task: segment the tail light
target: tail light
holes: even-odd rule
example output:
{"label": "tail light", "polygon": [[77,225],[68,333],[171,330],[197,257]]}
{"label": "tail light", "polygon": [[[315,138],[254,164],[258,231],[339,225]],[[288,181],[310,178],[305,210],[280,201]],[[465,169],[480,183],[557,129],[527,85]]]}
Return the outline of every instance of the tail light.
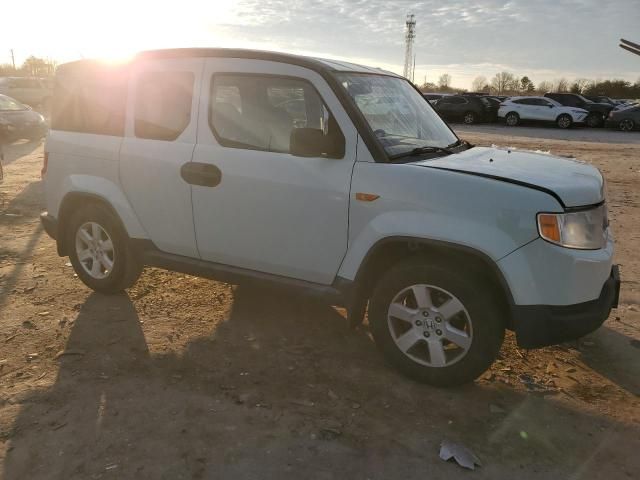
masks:
{"label": "tail light", "polygon": [[46,174],[48,166],[48,153],[46,150],[44,153],[43,161],[43,165],[41,171],[41,178],[45,178],[44,177]]}

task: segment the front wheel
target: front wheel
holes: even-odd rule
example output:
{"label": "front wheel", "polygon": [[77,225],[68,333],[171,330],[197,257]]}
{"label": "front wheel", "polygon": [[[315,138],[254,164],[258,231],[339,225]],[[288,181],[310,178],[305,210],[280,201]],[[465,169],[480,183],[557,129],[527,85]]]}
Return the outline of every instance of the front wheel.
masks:
{"label": "front wheel", "polygon": [[394,267],[383,276],[376,287],[369,308],[369,322],[374,339],[388,361],[406,375],[416,380],[438,386],[452,386],[471,382],[488,369],[497,356],[504,337],[505,323],[490,292],[484,290],[482,278],[473,278],[450,266],[436,265],[414,259]]}
{"label": "front wheel", "polygon": [[556,119],[556,123],[559,128],[564,129],[570,128],[573,122],[571,116],[567,114],[562,114]]}
{"label": "front wheel", "polygon": [[90,204],[76,211],[69,223],[67,242],[71,264],[79,278],[90,288],[101,293],[117,293],[133,285],[141,273],[143,265],[133,250],[127,237],[126,233],[113,214],[104,205]]}

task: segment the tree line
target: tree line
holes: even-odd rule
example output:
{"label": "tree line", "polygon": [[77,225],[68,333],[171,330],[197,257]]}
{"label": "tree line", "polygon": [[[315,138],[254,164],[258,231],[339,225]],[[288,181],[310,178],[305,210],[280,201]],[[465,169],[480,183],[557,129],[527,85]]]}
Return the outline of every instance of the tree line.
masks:
{"label": "tree line", "polygon": [[58,63],[54,60],[41,58],[33,56],[29,56],[20,66],[14,68],[13,64],[8,63],[0,64],[0,76],[24,76],[45,77],[54,75]]}
{"label": "tree line", "polygon": [[[526,95],[543,94],[547,92],[567,92],[588,95],[602,95],[614,98],[640,98],[640,78],[634,83],[622,79],[600,80],[594,80],[583,78],[578,78],[572,81],[565,78],[559,78],[552,81],[542,81],[536,86],[528,76],[519,77],[509,72],[504,71],[496,74],[489,80],[484,76],[477,76],[472,83],[471,91],[497,95]],[[419,86],[420,90],[424,92],[465,93],[466,89],[455,88],[451,86],[452,76],[446,73],[439,77],[437,83],[427,82]]]}

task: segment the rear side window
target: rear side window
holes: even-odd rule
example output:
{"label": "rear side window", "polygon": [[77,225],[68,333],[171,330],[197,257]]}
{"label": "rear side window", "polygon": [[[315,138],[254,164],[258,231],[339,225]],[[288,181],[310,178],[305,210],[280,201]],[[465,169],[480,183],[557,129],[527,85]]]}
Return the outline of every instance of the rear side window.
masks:
{"label": "rear side window", "polygon": [[[212,131],[221,145],[229,147],[289,153],[291,135],[295,129],[304,128],[321,130],[324,135],[333,137],[335,144],[344,146],[344,137],[337,123],[313,86],[305,80],[294,78],[266,75],[244,74],[219,74],[213,76],[211,84],[211,102],[209,112],[209,120]],[[337,148],[335,152],[326,152],[327,155],[342,158],[345,152]]]}
{"label": "rear side window", "polygon": [[62,72],[56,76],[52,105],[51,129],[56,130],[115,136],[123,136],[125,115],[128,74],[126,70],[121,68],[94,68],[90,66],[84,68]]}
{"label": "rear side window", "polygon": [[138,77],[135,94],[134,121],[135,136],[139,138],[169,141],[176,140],[189,124],[191,120],[191,116],[193,92],[195,78],[193,72],[146,72]]}

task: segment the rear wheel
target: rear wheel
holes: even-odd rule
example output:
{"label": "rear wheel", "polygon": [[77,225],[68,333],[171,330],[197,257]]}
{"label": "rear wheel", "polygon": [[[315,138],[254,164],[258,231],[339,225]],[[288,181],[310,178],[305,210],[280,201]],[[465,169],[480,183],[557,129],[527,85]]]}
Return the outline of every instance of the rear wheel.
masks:
{"label": "rear wheel", "polygon": [[573,121],[571,116],[567,114],[562,114],[557,117],[556,122],[557,126],[562,129],[566,129],[572,126]]}
{"label": "rear wheel", "polygon": [[90,204],[77,211],[70,220],[67,235],[67,242],[70,260],[78,277],[90,288],[101,293],[117,293],[133,285],[141,273],[143,266],[130,245],[126,234],[122,227],[112,213],[104,205]]}
{"label": "rear wheel", "polygon": [[476,119],[476,115],[474,112],[468,111],[470,112],[466,112],[463,117],[463,122],[466,124],[472,124],[476,122],[477,118]]}
{"label": "rear wheel", "polygon": [[599,127],[603,122],[602,115],[601,115],[597,113],[590,113],[587,117],[585,121],[587,125],[588,126],[594,128]]}
{"label": "rear wheel", "polygon": [[507,114],[505,118],[505,122],[507,126],[517,126],[520,122],[520,118],[518,114],[514,112],[511,112]]}
{"label": "rear wheel", "polygon": [[383,276],[376,287],[369,306],[369,319],[372,333],[376,342],[388,361],[406,375],[416,380],[438,386],[453,386],[473,381],[492,364],[498,353],[504,337],[504,321],[491,294],[484,291],[482,279],[459,273],[453,266],[435,265],[413,259],[395,266]]}
{"label": "rear wheel", "polygon": [[623,119],[619,124],[619,129],[622,131],[628,132],[634,130],[635,126],[634,120],[630,119]]}

